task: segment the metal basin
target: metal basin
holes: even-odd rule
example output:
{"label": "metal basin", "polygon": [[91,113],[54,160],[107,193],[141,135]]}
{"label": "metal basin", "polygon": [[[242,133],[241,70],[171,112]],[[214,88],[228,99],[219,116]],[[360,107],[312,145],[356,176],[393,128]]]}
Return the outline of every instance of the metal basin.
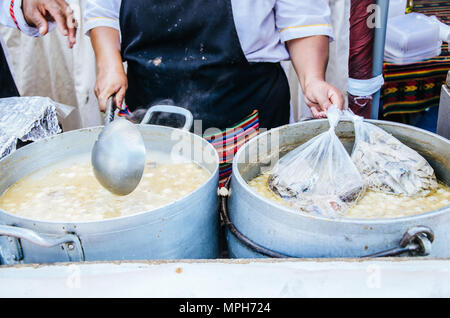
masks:
{"label": "metal basin", "polygon": [[[217,191],[218,177],[218,154],[211,145],[200,137],[183,130],[160,126],[148,125],[138,125],[147,150],[170,154],[173,150],[178,155],[194,161],[206,168],[212,174],[207,182],[186,197],[158,209],[134,215],[90,222],[49,222],[19,217],[0,210],[0,264],[35,263],[123,260],[166,259],[203,259],[216,258],[219,252],[218,243]],[[18,180],[41,168],[81,154],[89,154],[102,128],[97,127],[65,133],[33,143],[22,148],[0,161],[0,194]]]}
{"label": "metal basin", "polygon": [[[252,140],[238,151],[233,162],[233,173],[231,183],[231,190],[227,203],[230,223],[226,234],[230,256],[234,258],[253,258],[269,256],[276,257],[280,255],[309,258],[324,257],[363,257],[383,251],[399,248],[399,244],[408,238],[409,232],[425,228],[431,230],[432,234],[415,244],[427,244],[425,254],[431,257],[450,257],[450,206],[431,212],[415,216],[390,219],[330,219],[302,214],[263,197],[250,188],[247,183],[262,172],[274,165],[278,157],[329,128],[327,120],[315,120],[281,127],[270,131]],[[437,177],[446,184],[450,184],[450,141],[432,133],[406,125],[382,121],[370,121],[392,134],[404,143],[417,151],[426,158],[435,170]],[[337,133],[349,152],[352,148],[354,141],[354,130],[352,122],[342,121],[337,128]]]}

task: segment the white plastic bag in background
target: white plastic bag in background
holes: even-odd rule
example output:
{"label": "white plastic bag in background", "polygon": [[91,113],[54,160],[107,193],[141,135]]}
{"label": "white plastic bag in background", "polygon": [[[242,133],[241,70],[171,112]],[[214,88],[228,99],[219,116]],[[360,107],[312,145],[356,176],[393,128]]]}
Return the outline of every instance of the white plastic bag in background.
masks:
{"label": "white plastic bag in background", "polygon": [[340,120],[341,112],[337,107],[333,106],[328,111],[328,118],[330,125],[329,130],[315,137],[292,151],[280,159],[275,166],[269,178],[269,186],[271,190],[283,199],[291,206],[301,211],[331,217],[337,217],[343,215],[348,208],[358,201],[365,191],[364,181],[341,142],[335,133],[335,128]]}
{"label": "white plastic bag in background", "polygon": [[355,127],[355,143],[352,155],[352,159],[367,184],[368,189],[376,191],[399,195],[410,196],[420,195],[424,196],[436,189],[438,185],[433,169],[425,159],[417,152],[403,144],[397,139],[382,129],[374,125],[364,121],[364,119],[347,111],[354,123]]}

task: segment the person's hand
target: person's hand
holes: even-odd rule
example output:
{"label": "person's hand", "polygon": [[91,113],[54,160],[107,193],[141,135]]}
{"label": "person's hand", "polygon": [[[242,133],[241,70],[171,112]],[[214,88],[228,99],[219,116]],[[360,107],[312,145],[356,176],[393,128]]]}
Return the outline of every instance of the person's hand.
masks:
{"label": "person's hand", "polygon": [[106,110],[107,99],[115,94],[115,100],[117,108],[122,108],[122,106],[128,86],[128,82],[122,61],[121,53],[120,49],[121,45],[120,40],[120,34],[118,30],[110,27],[95,27],[90,32],[90,37],[96,58],[97,70],[97,78],[94,90],[98,100],[99,108],[102,112]]}
{"label": "person's hand", "polygon": [[111,69],[99,70],[95,86],[95,93],[97,97],[100,111],[105,111],[108,98],[115,94],[115,101],[118,108],[120,108],[124,100],[126,91],[128,87],[128,82],[127,77],[123,68],[118,67],[117,69]]}
{"label": "person's hand", "polygon": [[336,88],[325,81],[325,76],[328,62],[329,52],[329,38],[326,36],[311,36],[289,40],[287,44],[293,66],[298,76],[305,98],[306,103],[310,108],[314,118],[326,118],[326,113],[329,107],[333,104],[342,110],[344,107],[344,98],[341,92]]}
{"label": "person's hand", "polygon": [[323,80],[316,79],[306,83],[304,91],[305,101],[307,105],[310,109],[314,118],[318,119],[321,118],[327,118],[326,113],[328,109],[332,104],[336,106],[340,109],[344,109],[344,103],[345,103],[343,95],[340,90]]}
{"label": "person's hand", "polygon": [[76,42],[76,36],[77,24],[72,10],[65,0],[22,0],[22,9],[26,22],[31,26],[35,26],[41,35],[46,35],[49,29],[48,22],[56,22],[58,28],[61,33],[68,38],[68,45],[71,49]]}

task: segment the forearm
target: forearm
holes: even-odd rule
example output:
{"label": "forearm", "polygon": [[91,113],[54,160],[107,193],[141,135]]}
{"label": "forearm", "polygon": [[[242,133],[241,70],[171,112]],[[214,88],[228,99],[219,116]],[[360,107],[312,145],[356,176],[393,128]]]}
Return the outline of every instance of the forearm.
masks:
{"label": "forearm", "polygon": [[333,104],[343,110],[345,101],[341,92],[335,87],[326,82],[325,74],[328,62],[329,52],[329,38],[326,36],[312,36],[303,38],[291,40],[287,44],[290,54],[292,63],[298,76],[304,96],[304,100],[311,110],[314,118],[325,118],[329,106]]}
{"label": "forearm", "polygon": [[90,31],[91,42],[95,53],[96,58],[97,72],[99,73],[106,70],[111,69],[117,71],[123,71],[123,67],[121,54],[120,49],[121,51],[120,35],[119,31],[116,29],[108,27],[97,27]]}
{"label": "forearm", "polygon": [[298,76],[301,86],[304,91],[310,82],[317,80],[325,81],[325,76],[329,55],[329,38],[326,36],[310,36],[312,37],[301,38],[288,41],[287,44],[293,66]]}
{"label": "forearm", "polygon": [[121,51],[120,34],[117,29],[109,27],[95,27],[90,32],[91,41],[96,56],[97,72],[97,79],[95,87],[95,92],[99,102],[99,106],[101,110],[105,110],[107,101],[109,97],[115,95],[116,104],[120,109],[123,103],[128,85],[127,77],[122,62]]}

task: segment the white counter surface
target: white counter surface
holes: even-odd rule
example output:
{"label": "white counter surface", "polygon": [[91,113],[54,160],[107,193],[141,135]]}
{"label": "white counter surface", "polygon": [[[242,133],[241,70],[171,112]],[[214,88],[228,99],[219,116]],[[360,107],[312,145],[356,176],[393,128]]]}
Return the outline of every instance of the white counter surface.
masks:
{"label": "white counter surface", "polygon": [[180,298],[241,297],[248,298],[313,297],[450,297],[450,259],[400,258],[369,260],[335,259],[270,260],[158,261],[55,264],[56,265],[23,265],[7,267],[0,267],[0,297],[56,297],[61,298],[95,297]]}

